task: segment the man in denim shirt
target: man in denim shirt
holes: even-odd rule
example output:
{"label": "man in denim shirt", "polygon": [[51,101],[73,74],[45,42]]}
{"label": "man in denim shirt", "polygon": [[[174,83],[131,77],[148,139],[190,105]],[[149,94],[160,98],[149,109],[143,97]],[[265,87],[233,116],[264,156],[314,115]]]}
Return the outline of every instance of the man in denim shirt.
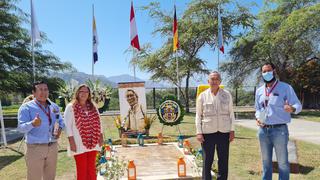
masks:
{"label": "man in denim shirt", "polygon": [[262,76],[265,84],[258,89],[257,89],[255,97],[255,103],[256,113],[255,113],[257,124],[260,127],[258,133],[263,165],[263,180],[272,180],[272,157],[273,149],[274,147],[279,167],[279,179],[284,180],[289,180],[290,168],[288,160],[288,151],[287,147],[289,136],[287,124],[291,121],[291,113],[298,114],[303,109],[293,89],[289,84],[282,82],[275,78],[275,65],[271,63],[267,63],[262,66]]}
{"label": "man in denim shirt", "polygon": [[61,133],[61,131],[65,126],[62,119],[59,108],[56,104],[48,100],[49,92],[47,84],[44,82],[36,82],[33,86],[33,93],[34,99],[22,105],[19,110],[18,115],[18,130],[25,133],[25,139],[27,146],[25,158],[27,167],[27,180],[51,180],[55,179],[55,176],[58,150],[57,141]]}

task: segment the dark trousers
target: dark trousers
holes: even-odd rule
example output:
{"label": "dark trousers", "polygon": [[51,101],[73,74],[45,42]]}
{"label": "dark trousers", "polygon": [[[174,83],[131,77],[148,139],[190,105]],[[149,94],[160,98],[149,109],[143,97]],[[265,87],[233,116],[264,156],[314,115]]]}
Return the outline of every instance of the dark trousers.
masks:
{"label": "dark trousers", "polygon": [[202,179],[205,180],[212,180],[211,171],[212,166],[214,157],[215,148],[217,149],[218,161],[218,180],[227,180],[228,174],[228,170],[229,148],[229,134],[231,133],[227,133],[215,132],[217,133],[208,134],[204,134],[204,140],[206,140],[202,143],[203,155],[203,164]]}

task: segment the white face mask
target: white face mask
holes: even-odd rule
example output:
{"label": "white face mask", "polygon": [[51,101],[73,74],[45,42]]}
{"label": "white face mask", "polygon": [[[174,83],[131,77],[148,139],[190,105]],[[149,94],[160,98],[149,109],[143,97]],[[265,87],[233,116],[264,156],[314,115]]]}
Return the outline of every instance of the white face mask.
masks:
{"label": "white face mask", "polygon": [[273,73],[273,71],[269,71],[269,72],[262,73],[262,76],[265,82],[269,82],[274,78]]}

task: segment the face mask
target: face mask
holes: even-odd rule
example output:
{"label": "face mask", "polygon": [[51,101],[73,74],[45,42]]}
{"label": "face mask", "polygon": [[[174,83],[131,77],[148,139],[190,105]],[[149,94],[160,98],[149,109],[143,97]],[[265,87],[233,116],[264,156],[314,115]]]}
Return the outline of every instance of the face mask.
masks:
{"label": "face mask", "polygon": [[262,76],[265,82],[267,82],[267,83],[272,81],[274,77],[273,75],[273,71],[269,71],[269,72],[262,73]]}

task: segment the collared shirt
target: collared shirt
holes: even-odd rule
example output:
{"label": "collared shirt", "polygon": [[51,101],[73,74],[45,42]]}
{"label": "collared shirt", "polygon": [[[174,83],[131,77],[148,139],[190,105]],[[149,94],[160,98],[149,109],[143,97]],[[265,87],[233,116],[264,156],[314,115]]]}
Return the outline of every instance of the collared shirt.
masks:
{"label": "collared shirt", "polygon": [[[267,89],[265,84],[259,88],[257,89],[255,97],[255,107],[256,111],[255,115],[258,120],[262,112],[266,112],[266,117],[265,124],[271,125],[276,124],[283,124],[288,123],[291,121],[291,117],[290,113],[286,112],[284,108],[286,102],[288,102],[288,104],[292,106],[296,109],[294,113],[297,114],[302,111],[302,106],[293,89],[289,84],[279,81],[278,82],[276,86],[275,86],[271,92],[269,91],[273,88],[268,88]],[[265,92],[270,93],[269,97],[268,98]]]}
{"label": "collared shirt", "polygon": [[195,121],[197,134],[206,134],[218,132],[227,132],[234,131],[234,126],[235,118],[233,108],[233,103],[231,94],[227,91],[223,89],[219,89],[218,94],[214,95],[209,88],[200,94],[197,99],[196,110],[196,119]]}
{"label": "collared shirt", "polygon": [[[53,130],[55,122],[58,121],[60,129],[64,129],[65,126],[58,106],[54,103],[50,101],[51,105],[47,105],[47,107],[45,107],[39,103],[37,105],[36,99],[33,100],[24,104],[20,106],[18,113],[18,126],[17,128],[20,132],[25,133],[25,140],[27,144],[31,144],[46,143],[54,142],[58,141],[54,138],[53,134]],[[32,124],[33,119],[36,117],[37,113],[38,113],[41,120],[41,125],[35,128]],[[50,113],[51,120],[51,124],[49,123],[49,119],[47,115],[44,111],[44,110],[48,113]],[[56,112],[60,116],[56,119]],[[42,106],[43,110],[38,106]]]}

